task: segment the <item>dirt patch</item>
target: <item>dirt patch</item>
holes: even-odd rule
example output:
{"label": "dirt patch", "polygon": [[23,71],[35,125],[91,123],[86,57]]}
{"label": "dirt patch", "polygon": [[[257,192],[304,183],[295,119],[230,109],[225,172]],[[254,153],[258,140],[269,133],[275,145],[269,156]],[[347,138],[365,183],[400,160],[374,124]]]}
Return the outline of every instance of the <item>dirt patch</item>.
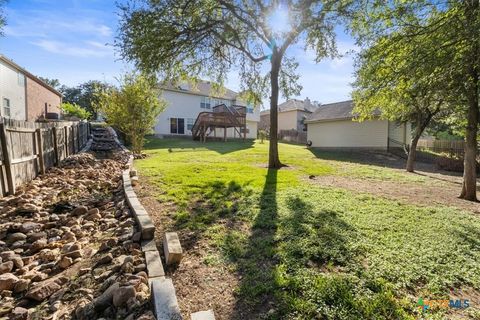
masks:
{"label": "dirt patch", "polygon": [[418,174],[427,175],[434,178],[431,179],[441,179],[436,182],[418,183],[413,183],[390,181],[373,180],[339,176],[319,176],[307,180],[313,183],[322,186],[347,189],[352,191],[368,193],[390,199],[423,206],[431,206],[440,205],[459,208],[476,213],[480,213],[480,204],[475,202],[467,201],[455,197],[460,193],[461,188],[461,184],[459,185],[458,177],[443,176],[439,173],[436,174],[432,173],[419,172]]}
{"label": "dirt patch", "polygon": [[[216,257],[206,244],[204,240],[196,241],[194,245],[185,250],[185,255],[180,265],[177,269],[167,269],[167,275],[172,277],[182,313],[185,319],[190,319],[190,314],[198,311],[211,309],[214,310],[216,319],[232,319],[232,316],[236,302],[234,291],[238,286],[239,280],[236,275],[215,261]],[[182,235],[181,239],[182,245],[185,241],[189,235]]]}
{"label": "dirt patch", "polygon": [[[220,262],[220,258],[214,249],[209,246],[208,239],[203,238],[201,234],[184,230],[175,230],[173,215],[176,211],[175,205],[170,203],[162,203],[157,200],[146,178],[141,177],[142,183],[135,187],[135,191],[141,203],[149,213],[156,228],[156,244],[163,256],[162,239],[165,231],[174,231],[178,233],[184,252],[184,256],[180,265],[176,268],[166,268],[166,275],[172,278],[180,308],[184,319],[189,319],[191,313],[210,309],[214,310],[216,320],[235,319],[235,308],[237,301],[234,290],[239,287],[241,279],[236,273],[226,267],[224,263]],[[237,227],[225,224],[227,228]]]}

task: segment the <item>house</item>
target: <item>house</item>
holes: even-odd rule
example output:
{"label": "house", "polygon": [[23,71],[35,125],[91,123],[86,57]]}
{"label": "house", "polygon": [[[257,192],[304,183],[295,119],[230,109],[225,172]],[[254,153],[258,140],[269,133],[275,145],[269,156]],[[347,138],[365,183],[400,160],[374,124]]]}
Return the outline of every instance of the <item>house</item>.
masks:
{"label": "house", "polygon": [[[214,107],[223,104],[230,107],[234,105],[246,107],[246,138],[253,139],[257,137],[257,130],[259,119],[259,110],[239,99],[239,94],[229,89],[225,89],[218,92],[213,87],[212,83],[205,81],[200,81],[194,85],[186,83],[178,85],[166,85],[161,87],[162,91],[162,97],[167,103],[167,107],[158,117],[154,129],[156,136],[192,136],[192,130],[196,120],[201,112],[212,112]],[[228,128],[226,135],[231,138],[239,138],[243,137],[243,130],[241,135],[233,128]],[[215,132],[219,136],[223,136],[223,132]],[[224,129],[218,129],[215,131],[221,131]]]}
{"label": "house", "polygon": [[[278,132],[285,130],[294,130],[298,132],[302,132],[306,131],[306,127],[304,123],[305,119],[313,112],[317,109],[317,105],[312,103],[307,97],[305,100],[291,99],[284,102],[278,106]],[[260,129],[269,131],[270,127],[270,110],[265,110],[260,113]]]}
{"label": "house", "polygon": [[0,116],[20,120],[36,121],[40,118],[51,118],[58,119],[60,116],[60,105],[62,101],[62,94],[23,68],[4,56],[0,54],[0,93],[1,103]]}
{"label": "house", "polygon": [[354,106],[353,101],[348,101],[340,102],[322,105],[316,111],[311,114],[305,122],[308,128],[307,133],[307,140],[311,142],[311,146],[320,148],[373,149],[386,150],[393,146],[397,148],[410,143],[411,135],[411,123],[398,123],[386,120],[380,118],[380,113],[376,111],[372,120],[368,120],[361,122],[355,121],[355,116],[352,111]]}

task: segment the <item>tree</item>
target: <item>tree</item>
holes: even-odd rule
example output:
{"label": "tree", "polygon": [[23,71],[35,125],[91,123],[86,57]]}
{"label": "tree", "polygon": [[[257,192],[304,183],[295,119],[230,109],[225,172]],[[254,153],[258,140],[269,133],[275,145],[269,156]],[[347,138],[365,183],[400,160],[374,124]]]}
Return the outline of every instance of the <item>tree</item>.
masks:
{"label": "tree", "polygon": [[97,91],[103,91],[109,88],[109,85],[100,81],[96,80],[90,80],[79,85],[75,87],[68,87],[64,85],[59,89],[62,93],[64,97],[63,100],[70,103],[79,105],[86,110],[91,114],[93,118],[97,118],[98,111],[96,106],[98,105]]}
{"label": "tree", "polygon": [[[443,90],[451,96],[456,96],[460,112],[466,120],[465,133],[465,147],[463,184],[460,198],[476,201],[476,171],[477,137],[479,116],[480,76],[480,13],[480,5],[478,0],[444,1],[415,0],[409,1],[395,1],[387,2],[380,0],[363,0],[354,12],[353,27],[359,42],[369,44],[384,36],[388,36],[400,28],[404,31],[403,37],[413,41],[421,37],[437,39],[436,44],[431,46],[428,55],[433,56],[439,54],[440,58],[436,63],[437,70],[444,75],[444,83]],[[401,61],[392,61],[392,63],[401,63]]]}
{"label": "tree", "polygon": [[74,117],[83,120],[89,119],[91,116],[91,114],[79,105],[70,103],[64,103],[66,102],[62,103],[60,107],[66,117]]}
{"label": "tree", "polygon": [[107,122],[126,135],[132,145],[133,153],[140,154],[143,148],[144,140],[145,135],[149,133],[154,125],[158,116],[166,108],[166,102],[159,100],[156,78],[142,74],[129,73],[120,78],[120,88],[111,87],[101,91],[96,94],[97,104],[96,108],[104,113]]}
{"label": "tree", "polygon": [[438,119],[447,115],[452,106],[451,99],[446,91],[441,89],[444,84],[444,77],[436,66],[439,56],[428,54],[434,45],[432,37],[418,37],[413,39],[402,36],[404,31],[400,30],[387,36],[382,37],[370,47],[362,50],[357,61],[353,96],[355,104],[355,111],[360,114],[361,119],[372,118],[379,110],[382,117],[391,121],[412,122],[415,129],[411,140],[406,167],[407,172],[413,172],[416,155],[417,144],[422,134],[434,118]]}
{"label": "tree", "polygon": [[[196,77],[204,76],[212,78],[219,83],[223,83],[229,70],[237,70],[243,87],[264,96],[270,93],[270,123],[269,168],[278,168],[282,166],[278,153],[277,122],[279,91],[286,97],[299,94],[301,87],[297,83],[299,76],[295,73],[298,63],[291,57],[287,57],[287,49],[296,43],[302,42],[305,48],[312,48],[316,54],[316,61],[336,54],[334,29],[339,17],[348,1],[331,0],[315,1],[311,0],[283,1],[215,0],[145,0],[141,6],[136,7],[133,1],[121,7],[121,23],[116,43],[124,59],[134,62],[138,68],[151,72],[158,72],[163,78],[171,81],[183,77]],[[264,74],[266,68],[269,72]]]}
{"label": "tree", "polygon": [[48,85],[57,90],[59,90],[61,88],[60,81],[57,79],[52,79],[41,77],[38,78]]}
{"label": "tree", "polygon": [[3,29],[6,24],[6,18],[4,8],[3,8],[5,4],[8,1],[4,0],[0,0],[0,36],[3,36]]}

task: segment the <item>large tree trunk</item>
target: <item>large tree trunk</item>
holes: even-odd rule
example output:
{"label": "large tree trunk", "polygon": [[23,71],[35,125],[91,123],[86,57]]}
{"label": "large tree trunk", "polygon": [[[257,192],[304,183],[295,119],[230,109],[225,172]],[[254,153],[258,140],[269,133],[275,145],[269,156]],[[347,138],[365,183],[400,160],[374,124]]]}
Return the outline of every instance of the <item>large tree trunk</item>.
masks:
{"label": "large tree trunk", "polygon": [[281,61],[281,56],[275,53],[272,55],[270,81],[271,80],[270,112],[270,134],[269,155],[269,159],[268,168],[280,168],[282,165],[279,158],[278,149],[278,108],[279,86],[279,76]]}
{"label": "large tree trunk", "polygon": [[410,172],[414,172],[414,167],[416,156],[416,150],[419,138],[420,138],[421,134],[417,134],[417,130],[416,129],[415,135],[412,139],[408,155],[406,167],[406,171]]}
{"label": "large tree trunk", "polygon": [[477,172],[476,168],[477,144],[477,139],[479,115],[479,77],[479,60],[480,40],[476,26],[476,22],[478,18],[480,7],[478,0],[474,0],[465,2],[465,12],[468,24],[467,29],[472,41],[472,50],[467,54],[468,68],[466,86],[466,93],[468,104],[467,124],[465,140],[463,184],[460,198],[472,201],[477,201],[476,190],[476,184]]}
{"label": "large tree trunk", "polygon": [[430,122],[433,117],[438,111],[428,112],[427,116],[424,119],[421,114],[417,116],[415,133],[411,141],[410,149],[408,155],[406,167],[406,171],[410,172],[414,172],[414,168],[416,156],[418,142],[425,129],[426,129]]}
{"label": "large tree trunk", "polygon": [[472,201],[477,201],[476,190],[476,183],[477,173],[476,166],[477,144],[478,120],[479,115],[478,102],[478,97],[474,98],[473,97],[469,99],[469,106],[465,142],[464,163],[463,184],[460,198]]}

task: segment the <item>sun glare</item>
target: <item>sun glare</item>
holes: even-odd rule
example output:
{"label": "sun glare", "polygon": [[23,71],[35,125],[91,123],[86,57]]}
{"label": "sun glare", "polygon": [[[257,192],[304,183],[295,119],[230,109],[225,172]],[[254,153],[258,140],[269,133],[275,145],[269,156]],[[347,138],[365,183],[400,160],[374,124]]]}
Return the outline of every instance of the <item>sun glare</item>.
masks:
{"label": "sun glare", "polygon": [[267,20],[268,24],[275,35],[280,35],[290,31],[291,28],[290,23],[288,9],[283,6],[279,6],[268,16]]}

